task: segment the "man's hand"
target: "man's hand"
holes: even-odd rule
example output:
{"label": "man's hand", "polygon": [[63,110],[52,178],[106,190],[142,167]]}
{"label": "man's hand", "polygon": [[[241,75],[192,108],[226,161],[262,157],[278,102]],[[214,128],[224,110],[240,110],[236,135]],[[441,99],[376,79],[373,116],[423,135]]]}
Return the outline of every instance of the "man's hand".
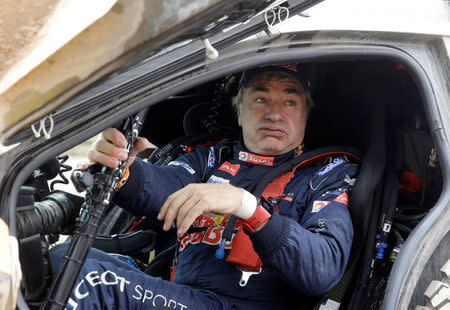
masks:
{"label": "man's hand", "polygon": [[157,217],[160,221],[164,219],[164,224],[163,229],[167,231],[171,228],[173,221],[177,219],[178,236],[182,236],[194,222],[197,217],[204,213],[210,212],[222,215],[235,214],[241,206],[243,193],[242,189],[228,184],[190,184],[169,196],[160,211]]}
{"label": "man's hand", "polygon": [[[138,138],[134,146],[130,152],[129,156],[124,148],[127,143],[125,136],[118,130],[114,128],[109,128],[100,134],[96,141],[92,145],[88,152],[88,157],[90,164],[99,163],[110,168],[114,168],[118,166],[120,161],[126,160],[128,157],[127,167],[131,165],[138,153],[146,149],[149,143],[147,139],[143,138]],[[80,167],[83,169],[87,168],[87,164]]]}

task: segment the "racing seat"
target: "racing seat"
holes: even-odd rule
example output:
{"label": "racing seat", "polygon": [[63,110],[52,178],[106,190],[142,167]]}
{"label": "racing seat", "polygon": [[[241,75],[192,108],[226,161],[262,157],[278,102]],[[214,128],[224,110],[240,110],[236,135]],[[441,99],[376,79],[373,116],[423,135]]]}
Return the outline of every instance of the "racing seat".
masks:
{"label": "racing seat", "polygon": [[383,104],[373,104],[368,116],[366,128],[367,130],[365,143],[357,143],[363,146],[364,153],[357,179],[353,187],[349,203],[349,208],[354,228],[354,237],[350,256],[345,273],[339,283],[333,288],[323,297],[321,302],[314,307],[314,309],[322,309],[321,306],[339,303],[343,309],[360,309],[359,304],[361,297],[363,291],[359,284],[365,282],[369,276],[370,264],[375,246],[375,236],[377,228],[377,220],[370,219],[378,219],[380,211],[382,198],[382,190],[381,185],[386,162],[385,112]]}

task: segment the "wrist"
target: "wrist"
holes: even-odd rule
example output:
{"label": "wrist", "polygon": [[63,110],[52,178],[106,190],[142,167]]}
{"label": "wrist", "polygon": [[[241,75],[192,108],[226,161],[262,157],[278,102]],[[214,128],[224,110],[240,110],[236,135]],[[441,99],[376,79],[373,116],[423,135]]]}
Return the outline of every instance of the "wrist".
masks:
{"label": "wrist", "polygon": [[242,219],[246,220],[253,216],[256,210],[258,204],[257,201],[256,197],[247,191],[241,188],[242,192],[241,205],[240,207],[234,214],[238,217]]}

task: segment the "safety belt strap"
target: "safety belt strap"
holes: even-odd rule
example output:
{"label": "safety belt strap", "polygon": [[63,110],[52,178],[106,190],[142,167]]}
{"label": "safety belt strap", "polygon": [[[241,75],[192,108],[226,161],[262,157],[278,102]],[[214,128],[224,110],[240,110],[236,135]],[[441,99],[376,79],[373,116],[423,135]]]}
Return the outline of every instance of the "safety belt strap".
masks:
{"label": "safety belt strap", "polygon": [[[281,197],[287,184],[293,176],[296,170],[302,167],[323,161],[327,158],[340,155],[345,155],[350,156],[359,161],[360,160],[357,149],[345,147],[328,147],[314,150],[300,155],[274,169],[261,180],[254,188],[253,194],[257,197],[261,197],[259,202],[264,206],[262,199],[274,204],[275,212],[278,212],[277,203]],[[226,259],[227,262],[238,264],[241,269],[251,271],[259,271],[262,266],[262,262],[258,255],[254,250],[249,236],[243,232],[242,224],[238,221],[239,231],[233,239],[232,246],[229,254]]]}

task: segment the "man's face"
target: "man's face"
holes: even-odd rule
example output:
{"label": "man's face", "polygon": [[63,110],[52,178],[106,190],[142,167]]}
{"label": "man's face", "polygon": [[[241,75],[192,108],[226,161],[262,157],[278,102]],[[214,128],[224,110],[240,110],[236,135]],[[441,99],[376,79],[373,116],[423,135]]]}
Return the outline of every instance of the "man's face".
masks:
{"label": "man's face", "polygon": [[303,141],[307,117],[307,111],[306,96],[294,80],[288,77],[275,75],[269,76],[264,75],[257,78],[249,88],[244,89],[242,101],[238,109],[238,118],[239,124],[242,128],[244,141],[245,146],[252,152],[264,155],[278,155],[286,153],[300,145]]}

